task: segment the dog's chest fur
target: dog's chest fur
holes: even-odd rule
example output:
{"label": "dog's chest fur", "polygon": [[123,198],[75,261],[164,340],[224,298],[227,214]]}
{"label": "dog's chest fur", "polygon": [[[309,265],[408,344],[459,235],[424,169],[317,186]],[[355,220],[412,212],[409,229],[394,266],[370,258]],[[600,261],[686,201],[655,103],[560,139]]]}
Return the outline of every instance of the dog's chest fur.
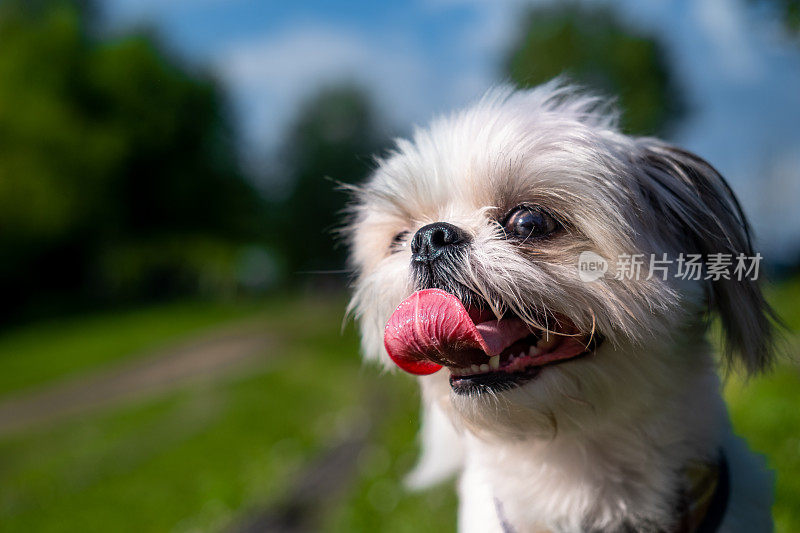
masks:
{"label": "dog's chest fur", "polygon": [[[581,433],[562,433],[553,438],[534,438],[506,441],[483,440],[467,432],[462,434],[465,451],[465,469],[461,481],[462,513],[473,518],[462,518],[461,530],[475,531],[468,522],[492,521],[495,525],[493,531],[614,532],[618,531],[665,532],[676,531],[681,518],[676,512],[680,492],[684,489],[686,465],[714,450],[726,430],[716,410],[723,408],[715,394],[697,391],[695,401],[706,406],[702,411],[704,420],[691,424],[678,424],[676,420],[687,420],[693,407],[688,402],[639,419],[624,419]],[[478,514],[487,515],[482,520],[474,517]]]}
{"label": "dog's chest fur", "polygon": [[[685,468],[672,466],[683,461],[678,454],[665,453],[661,445],[658,452],[648,451],[646,439],[640,442],[640,455],[636,455],[635,442],[619,442],[615,448],[598,443],[557,440],[546,443],[533,440],[504,445],[493,445],[465,434],[466,458],[460,481],[459,532],[505,533],[658,532],[682,531],[677,496],[686,486]],[[760,458],[749,451],[743,442],[724,427],[720,445],[729,465],[731,486],[727,489],[725,513],[715,531],[720,533],[773,531],[769,508],[772,481]]]}
{"label": "dog's chest fur", "polygon": [[475,441],[469,443],[467,469],[462,494],[483,485],[485,513],[495,513],[497,522],[506,522],[510,531],[545,531],[554,526],[556,531],[625,531],[628,526],[637,531],[669,531],[678,517],[674,516],[675,499],[681,480],[680,471],[669,464],[678,458],[656,457],[643,446],[637,452],[627,442],[616,448],[590,442],[556,441],[545,443],[533,441],[494,446]]}

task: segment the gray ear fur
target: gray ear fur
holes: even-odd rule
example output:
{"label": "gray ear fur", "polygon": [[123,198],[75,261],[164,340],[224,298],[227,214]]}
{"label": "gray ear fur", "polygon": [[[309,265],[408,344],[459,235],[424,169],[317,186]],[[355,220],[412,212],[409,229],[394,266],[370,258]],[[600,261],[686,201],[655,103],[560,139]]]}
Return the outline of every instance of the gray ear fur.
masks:
{"label": "gray ear fur", "polygon": [[731,363],[738,359],[751,374],[768,368],[773,359],[775,314],[765,300],[758,282],[747,277],[740,281],[732,274],[738,254],[753,257],[750,227],[740,205],[727,182],[711,165],[696,155],[654,139],[645,138],[637,141],[641,149],[637,165],[646,174],[639,180],[644,194],[670,230],[680,234],[676,236],[682,252],[702,254],[704,262],[709,254],[732,254],[731,280],[705,281],[709,311],[715,311],[719,314],[724,332],[726,362]]}

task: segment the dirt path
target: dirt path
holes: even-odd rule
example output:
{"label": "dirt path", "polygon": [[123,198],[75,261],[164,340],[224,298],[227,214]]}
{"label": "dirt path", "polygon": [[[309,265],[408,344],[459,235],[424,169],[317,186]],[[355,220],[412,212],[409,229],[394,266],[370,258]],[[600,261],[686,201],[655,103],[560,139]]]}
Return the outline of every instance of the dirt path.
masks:
{"label": "dirt path", "polygon": [[191,383],[239,374],[267,360],[277,344],[273,336],[263,330],[263,324],[247,323],[214,331],[188,341],[159,350],[149,355],[128,360],[72,378],[6,396],[0,403],[0,437],[39,425],[119,404],[126,401],[156,394]]}

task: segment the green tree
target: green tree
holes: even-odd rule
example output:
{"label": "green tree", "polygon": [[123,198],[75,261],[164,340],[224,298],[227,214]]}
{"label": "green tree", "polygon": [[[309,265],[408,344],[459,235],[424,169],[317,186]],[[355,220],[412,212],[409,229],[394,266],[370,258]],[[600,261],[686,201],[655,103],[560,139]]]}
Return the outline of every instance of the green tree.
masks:
{"label": "green tree", "polygon": [[239,169],[233,134],[221,89],[209,75],[186,68],[169,55],[153,36],[143,32],[111,39],[99,37],[88,2],[62,0],[17,1],[0,2],[0,151],[0,287],[5,301],[1,314],[16,315],[24,305],[87,297],[156,296],[197,287],[197,277],[235,242],[254,238],[260,200]]}
{"label": "green tree", "polygon": [[358,87],[346,84],[323,88],[305,102],[290,125],[281,154],[286,173],[288,196],[278,211],[281,219],[276,225],[281,228],[281,248],[286,251],[288,271],[296,279],[308,271],[343,269],[345,252],[341,246],[334,248],[334,230],[342,223],[342,212],[348,196],[337,189],[335,181],[354,183],[362,181],[371,169],[372,156],[388,145],[388,133],[382,125],[367,95]]}
{"label": "green tree", "polygon": [[623,126],[629,132],[641,134],[663,134],[681,115],[684,109],[683,98],[670,71],[663,46],[652,36],[633,30],[622,23],[609,7],[591,6],[574,2],[568,2],[532,8],[522,18],[521,30],[505,61],[504,74],[519,86],[529,87],[563,74],[573,81],[610,96],[618,97],[623,113]]}
{"label": "green tree", "polygon": [[750,0],[750,3],[759,6],[764,6],[776,13],[782,22],[786,30],[787,34],[796,39],[800,38],[800,0]]}

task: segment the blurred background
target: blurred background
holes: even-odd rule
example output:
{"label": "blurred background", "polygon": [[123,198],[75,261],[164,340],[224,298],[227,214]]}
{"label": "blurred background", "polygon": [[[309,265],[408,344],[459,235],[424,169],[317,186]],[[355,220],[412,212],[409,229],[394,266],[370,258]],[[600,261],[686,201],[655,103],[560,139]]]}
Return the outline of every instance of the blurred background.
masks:
{"label": "blurred background", "polygon": [[[796,353],[800,336],[800,39],[799,0],[634,0],[578,2],[447,0],[352,2],[237,0],[0,0],[0,531],[454,531],[456,498],[450,485],[410,495],[400,481],[415,461],[418,395],[413,380],[360,367],[355,329],[344,318],[347,280],[343,247],[332,238],[347,198],[335,184],[361,182],[393,139],[435,115],[470,102],[496,83],[532,86],[560,74],[619,100],[626,132],[667,137],[708,159],[728,178],[752,220],[770,281],[767,295],[787,324],[787,355]],[[779,532],[800,531],[800,375],[796,361],[786,356],[772,374],[745,382],[730,376],[725,391],[736,427],[777,471],[778,494],[774,512]]]}

